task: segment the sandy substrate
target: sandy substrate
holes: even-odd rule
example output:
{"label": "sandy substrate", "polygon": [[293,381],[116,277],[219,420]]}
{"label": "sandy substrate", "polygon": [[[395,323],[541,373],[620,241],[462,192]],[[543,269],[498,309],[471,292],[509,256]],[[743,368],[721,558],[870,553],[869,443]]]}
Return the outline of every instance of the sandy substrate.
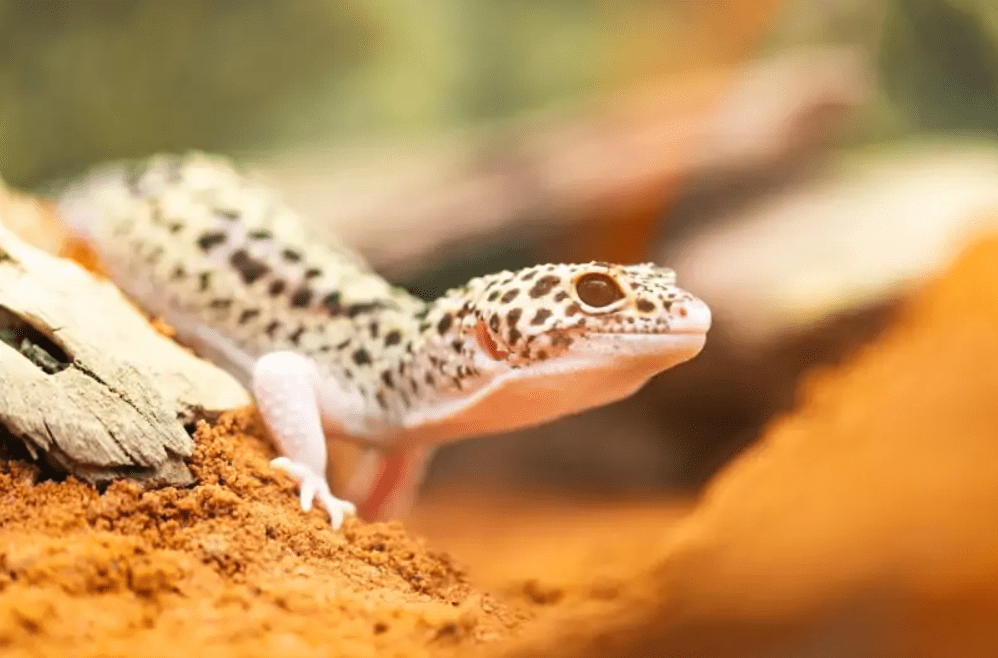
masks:
{"label": "sandy substrate", "polygon": [[160,656],[211,651],[213,655],[311,655],[315,647],[334,646],[361,655],[381,655],[389,649],[419,656],[438,646],[482,642],[518,626],[524,616],[474,590],[450,557],[407,535],[398,523],[370,525],[350,520],[342,533],[333,532],[320,512],[300,513],[291,484],[268,469],[269,452],[249,411],[225,417],[213,428],[199,427],[194,468],[201,484],[192,489],[144,492],[129,483],[114,484],[103,496],[76,481],[33,483],[33,468],[12,461],[0,476],[0,645],[5,655]]}
{"label": "sandy substrate", "polygon": [[719,475],[698,502],[569,500],[478,491],[440,492],[422,503],[405,526],[428,540],[417,540],[398,524],[347,523],[343,532],[332,532],[320,511],[300,513],[292,485],[266,466],[272,454],[251,411],[238,411],[198,430],[193,468],[201,483],[192,489],[143,492],[128,483],[115,484],[103,495],[75,481],[38,480],[36,468],[16,460],[0,460],[0,650],[3,656],[367,656],[900,655],[987,655],[998,646],[993,620],[998,604],[998,283],[998,240],[980,244],[915,301],[895,327],[841,368],[816,374],[803,386],[799,410],[773,423],[761,441]]}

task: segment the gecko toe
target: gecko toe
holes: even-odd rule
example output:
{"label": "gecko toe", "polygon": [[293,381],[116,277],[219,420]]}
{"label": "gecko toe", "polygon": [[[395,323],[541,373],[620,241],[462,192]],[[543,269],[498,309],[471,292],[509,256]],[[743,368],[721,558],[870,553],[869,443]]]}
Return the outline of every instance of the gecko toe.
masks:
{"label": "gecko toe", "polygon": [[335,497],[327,489],[319,492],[319,499],[321,504],[330,516],[331,524],[334,530],[338,530],[342,524],[347,515],[352,516],[356,516],[356,509],[355,505],[349,502]]}
{"label": "gecko toe", "polygon": [[300,497],[299,495],[301,509],[306,512],[310,511],[312,507],[314,498],[317,492],[317,488],[314,479],[306,478],[300,482]]}
{"label": "gecko toe", "polygon": [[352,516],[356,515],[356,508],[354,504],[336,497],[331,492],[327,483],[324,478],[316,474],[302,464],[292,461],[285,457],[280,457],[271,461],[271,467],[284,472],[295,481],[299,489],[299,500],[302,510],[306,512],[311,510],[316,499],[329,515],[333,529],[338,530],[347,515]]}

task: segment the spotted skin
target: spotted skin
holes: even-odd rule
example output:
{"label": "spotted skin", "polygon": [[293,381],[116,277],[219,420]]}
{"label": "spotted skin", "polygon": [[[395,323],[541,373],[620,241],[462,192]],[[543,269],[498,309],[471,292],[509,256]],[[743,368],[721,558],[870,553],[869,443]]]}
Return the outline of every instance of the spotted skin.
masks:
{"label": "spotted skin", "polygon": [[[623,397],[654,374],[698,353],[711,319],[705,304],[676,286],[673,271],[655,265],[547,264],[478,277],[429,304],[386,282],[347,246],[312,240],[295,212],[275,192],[244,177],[226,161],[199,153],[101,168],[66,188],[58,200],[63,218],[96,250],[115,283],[153,314],[163,316],[176,327],[178,337],[224,367],[253,390],[262,414],[285,457],[274,462],[300,483],[305,508],[317,497],[337,524],[353,506],[332,495],[325,480],[325,438],[346,438],[373,447],[382,457],[372,462],[371,471],[388,475],[358,474],[357,482],[371,480],[366,487],[348,485],[370,518],[398,512],[399,501],[408,500],[433,444],[532,425]],[[576,394],[556,389],[570,374],[579,384]],[[523,406],[520,397],[532,395],[536,406]]]}

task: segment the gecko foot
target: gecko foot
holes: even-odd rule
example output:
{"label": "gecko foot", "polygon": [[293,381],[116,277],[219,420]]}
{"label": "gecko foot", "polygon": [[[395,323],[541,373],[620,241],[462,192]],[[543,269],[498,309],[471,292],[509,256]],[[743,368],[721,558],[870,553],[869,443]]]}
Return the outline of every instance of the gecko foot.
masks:
{"label": "gecko foot", "polygon": [[283,471],[297,482],[300,492],[300,503],[303,510],[307,512],[312,508],[313,502],[316,498],[329,515],[333,529],[338,530],[346,515],[356,515],[356,508],[354,504],[336,497],[331,493],[326,479],[302,464],[293,461],[285,457],[279,457],[270,462],[271,467]]}

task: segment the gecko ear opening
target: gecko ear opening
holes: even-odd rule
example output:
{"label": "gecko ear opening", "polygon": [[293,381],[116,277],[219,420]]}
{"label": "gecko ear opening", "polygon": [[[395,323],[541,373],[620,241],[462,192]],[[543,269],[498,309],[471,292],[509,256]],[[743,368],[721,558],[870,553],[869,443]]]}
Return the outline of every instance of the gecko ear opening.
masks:
{"label": "gecko ear opening", "polygon": [[501,349],[489,332],[484,321],[479,321],[475,327],[475,332],[478,345],[494,360],[498,361],[503,360],[507,357],[509,353]]}

